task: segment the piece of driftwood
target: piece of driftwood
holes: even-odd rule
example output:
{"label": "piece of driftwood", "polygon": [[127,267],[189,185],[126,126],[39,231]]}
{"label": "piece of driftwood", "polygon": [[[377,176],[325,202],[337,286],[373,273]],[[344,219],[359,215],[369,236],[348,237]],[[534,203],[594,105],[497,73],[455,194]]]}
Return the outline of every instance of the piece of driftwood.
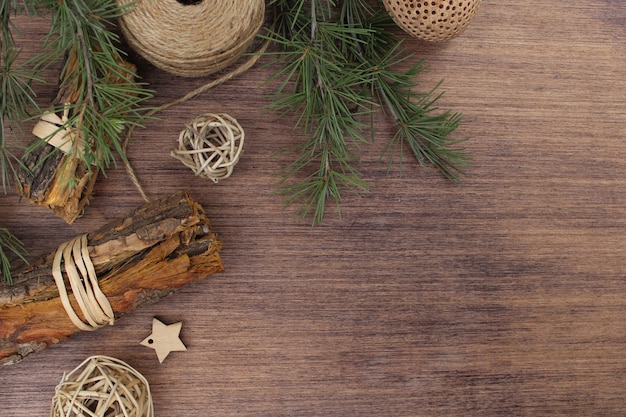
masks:
{"label": "piece of driftwood", "polygon": [[[108,224],[87,235],[87,248],[98,278],[99,287],[107,298],[116,317],[169,294],[187,284],[204,279],[209,275],[223,270],[219,253],[221,246],[201,206],[186,193],[181,192],[160,200],[149,203],[126,216]],[[31,353],[37,352],[66,339],[80,331],[68,316],[60,298],[58,288],[52,275],[52,266],[56,250],[25,270],[15,274],[13,286],[0,286],[0,364],[10,364],[18,362]],[[70,304],[78,311],[76,299],[68,288]]]}
{"label": "piece of driftwood", "polygon": [[[59,78],[59,89],[50,106],[50,111],[44,114],[33,130],[34,140],[39,145],[22,156],[23,165],[18,172],[17,188],[19,193],[35,205],[47,207],[70,224],[82,215],[90,198],[100,170],[94,165],[88,167],[76,152],[71,152],[71,141],[78,141],[77,150],[82,152],[85,146],[89,146],[89,138],[83,138],[78,134],[71,133],[77,126],[66,126],[67,115],[63,113],[69,109],[71,117],[72,106],[77,102],[79,88],[76,84],[78,67],[77,60],[78,49],[73,49],[67,54],[65,67]],[[127,81],[116,75],[109,75],[106,81],[112,84]],[[135,73],[135,66],[120,59],[120,63]],[[97,158],[98,149],[92,149]],[[75,81],[67,83],[67,79]]]}

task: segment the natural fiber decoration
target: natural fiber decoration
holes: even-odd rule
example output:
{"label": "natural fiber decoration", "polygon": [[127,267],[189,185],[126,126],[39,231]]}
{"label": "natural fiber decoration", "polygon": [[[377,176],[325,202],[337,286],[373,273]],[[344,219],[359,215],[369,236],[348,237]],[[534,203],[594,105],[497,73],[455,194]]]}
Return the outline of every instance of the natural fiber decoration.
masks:
{"label": "natural fiber decoration", "polygon": [[383,0],[385,7],[398,26],[408,33],[420,39],[428,41],[444,41],[452,39],[458,36],[464,31],[480,5],[482,0]]}
{"label": "natural fiber decoration", "polygon": [[264,20],[265,0],[202,0],[198,1],[182,0],[117,0],[118,5],[125,6],[134,2],[131,11],[120,18],[120,26],[129,44],[141,55],[156,66],[173,74],[190,77],[196,77],[214,73],[231,65],[243,54],[253,41]]}
{"label": "natural fiber decoration", "polygon": [[[113,324],[115,316],[108,299],[100,289],[94,266],[90,258],[87,243],[87,236],[83,235],[60,245],[56,250],[52,266],[52,274],[59,292],[59,297],[70,319],[79,329],[89,331],[95,330],[106,324]],[[77,315],[71,304],[64,280],[64,276],[61,267],[62,262],[74,297],[86,322]]]}
{"label": "natural fiber decoration", "polygon": [[172,151],[171,155],[193,170],[195,174],[210,179],[216,183],[220,180],[230,177],[243,149],[244,139],[244,131],[235,118],[225,114],[216,114],[208,113],[200,116],[188,123],[179,135],[178,149]]}
{"label": "natural fiber decoration", "polygon": [[64,375],[61,381],[56,387],[51,409],[50,417],[153,417],[153,403],[148,382],[140,373],[121,360],[105,356],[93,356],[88,358],[70,373]]}
{"label": "natural fiber decoration", "polygon": [[76,129],[67,126],[69,110],[69,104],[64,107],[62,118],[50,111],[45,111],[33,128],[32,132],[34,136],[46,141],[49,144],[59,149],[67,154],[72,150],[74,143],[80,153],[84,154],[84,141],[81,136],[77,135]]}

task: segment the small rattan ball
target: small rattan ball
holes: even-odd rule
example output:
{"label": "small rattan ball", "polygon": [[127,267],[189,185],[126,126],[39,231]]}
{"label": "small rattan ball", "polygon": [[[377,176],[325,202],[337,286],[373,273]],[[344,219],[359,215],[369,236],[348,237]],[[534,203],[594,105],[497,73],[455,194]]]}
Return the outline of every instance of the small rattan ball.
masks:
{"label": "small rattan ball", "polygon": [[385,7],[398,26],[408,33],[420,39],[428,41],[442,41],[449,40],[459,35],[464,31],[480,5],[481,0],[431,0],[427,1],[417,0],[384,0]]}
{"label": "small rattan ball", "polygon": [[152,398],[148,382],[140,373],[121,360],[105,356],[93,356],[88,358],[70,373],[64,375],[60,383],[56,387],[51,409],[50,417],[116,417],[120,416],[133,417],[154,417]]}
{"label": "small rattan ball", "polygon": [[178,146],[170,155],[179,160],[186,166],[193,170],[196,175],[210,179],[214,182],[228,178],[232,173],[242,153],[245,135],[244,131],[236,119],[226,114],[218,114],[206,113],[189,122],[181,132],[179,136]]}

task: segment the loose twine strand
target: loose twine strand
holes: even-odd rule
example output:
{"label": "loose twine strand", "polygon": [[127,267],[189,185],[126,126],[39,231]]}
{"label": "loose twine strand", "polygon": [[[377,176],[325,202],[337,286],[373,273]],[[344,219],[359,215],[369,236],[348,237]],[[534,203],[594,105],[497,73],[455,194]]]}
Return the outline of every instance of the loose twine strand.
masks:
{"label": "loose twine strand", "polygon": [[[243,63],[217,78],[206,83],[192,90],[180,97],[148,111],[144,113],[144,117],[147,119],[162,111],[192,99],[212,88],[224,83],[241,74],[253,67],[267,49],[271,41],[265,40],[257,50]],[[67,126],[67,113],[62,119],[52,112],[46,112],[35,126],[33,134],[67,153],[71,148],[71,139],[79,136],[74,133],[75,129]],[[127,157],[125,156],[128,145],[134,131],[136,125],[132,125],[127,131],[123,144],[124,155],[123,160],[126,170],[133,184],[145,202],[150,201],[137,176],[133,167]]]}
{"label": "loose twine strand", "polygon": [[154,413],[153,401],[148,381],[143,375],[126,363],[113,357],[99,355],[89,357],[69,373],[65,374],[55,390],[50,413],[51,417],[153,417]]}
{"label": "loose twine strand", "polygon": [[[52,273],[59,292],[59,296],[63,306],[73,324],[81,330],[93,331],[107,324],[113,325],[115,317],[111,306],[106,296],[100,289],[95,269],[89,255],[87,240],[87,235],[83,235],[60,245],[56,250],[52,266]],[[70,301],[61,267],[62,262],[74,297],[86,321],[83,321],[76,313]]]}

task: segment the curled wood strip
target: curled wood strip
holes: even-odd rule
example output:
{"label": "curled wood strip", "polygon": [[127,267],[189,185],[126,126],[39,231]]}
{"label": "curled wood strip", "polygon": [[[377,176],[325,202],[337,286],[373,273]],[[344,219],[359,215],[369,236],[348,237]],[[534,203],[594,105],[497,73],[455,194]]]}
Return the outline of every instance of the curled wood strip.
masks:
{"label": "curled wood strip", "polygon": [[[68,242],[62,244],[57,248],[52,265],[52,273],[59,292],[60,299],[70,319],[79,329],[88,331],[95,330],[106,324],[113,324],[115,316],[108,299],[100,289],[94,266],[90,258],[87,243],[87,235],[82,235]],[[61,267],[61,261],[63,261],[65,271],[73,294],[87,323],[80,319],[71,304],[65,284]]]}
{"label": "curled wood strip", "polygon": [[62,118],[50,111],[45,111],[33,128],[32,132],[34,136],[45,141],[49,144],[59,149],[68,155],[71,152],[72,146],[76,146],[82,155],[84,152],[84,141],[81,136],[77,133],[77,129],[67,125],[69,109],[69,102],[64,108]]}

